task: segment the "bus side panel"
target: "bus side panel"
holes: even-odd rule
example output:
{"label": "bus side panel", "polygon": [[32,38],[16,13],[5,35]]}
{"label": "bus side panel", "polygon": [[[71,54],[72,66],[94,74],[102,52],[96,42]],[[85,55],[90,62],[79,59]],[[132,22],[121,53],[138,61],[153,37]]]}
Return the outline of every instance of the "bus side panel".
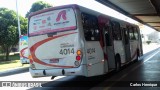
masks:
{"label": "bus side panel", "polygon": [[122,41],[114,41],[114,46],[115,54],[120,54],[121,59],[121,63],[125,63],[126,62],[125,57],[125,52],[124,48],[123,43]]}
{"label": "bus side panel", "polygon": [[97,41],[89,41],[87,42],[86,43],[86,56],[87,64],[88,72],[88,76],[93,76],[100,75],[104,74],[104,61],[103,63],[104,60],[103,51],[99,42]]}

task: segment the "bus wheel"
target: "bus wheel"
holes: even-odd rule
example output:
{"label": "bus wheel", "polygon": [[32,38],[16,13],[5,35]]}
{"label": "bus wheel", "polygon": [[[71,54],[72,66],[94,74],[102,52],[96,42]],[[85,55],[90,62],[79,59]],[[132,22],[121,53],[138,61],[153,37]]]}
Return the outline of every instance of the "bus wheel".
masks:
{"label": "bus wheel", "polygon": [[52,76],[51,79],[52,80],[57,76]]}
{"label": "bus wheel", "polygon": [[137,63],[140,56],[139,49],[137,49],[137,54],[135,62],[136,61]]}
{"label": "bus wheel", "polygon": [[32,76],[32,78],[38,78],[38,76]]}
{"label": "bus wheel", "polygon": [[121,65],[120,56],[118,55],[117,54],[115,58],[116,64],[116,71],[119,71],[121,69]]}

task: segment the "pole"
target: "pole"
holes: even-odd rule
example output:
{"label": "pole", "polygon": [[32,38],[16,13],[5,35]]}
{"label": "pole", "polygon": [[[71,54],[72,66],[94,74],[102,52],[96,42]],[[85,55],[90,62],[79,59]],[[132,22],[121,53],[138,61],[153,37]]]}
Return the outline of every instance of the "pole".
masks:
{"label": "pole", "polygon": [[[20,51],[20,40],[21,32],[20,27],[20,23],[18,11],[18,5],[17,0],[16,1],[16,5],[17,17],[18,20],[17,24],[18,22],[18,27],[19,39],[19,53]],[[21,63],[23,62],[21,61],[20,59]],[[22,65],[23,65],[23,64],[22,63]]]}
{"label": "pole", "polygon": [[18,11],[18,5],[17,0],[16,0],[16,4],[17,16],[18,22],[18,26],[19,38],[21,36],[20,23]]}

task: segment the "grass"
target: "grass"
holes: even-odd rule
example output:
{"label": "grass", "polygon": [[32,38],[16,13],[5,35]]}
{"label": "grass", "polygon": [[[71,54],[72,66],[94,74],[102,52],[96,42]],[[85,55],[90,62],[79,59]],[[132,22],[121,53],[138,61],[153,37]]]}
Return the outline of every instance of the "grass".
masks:
{"label": "grass", "polygon": [[[14,55],[14,53],[10,53],[9,60],[19,60],[20,58],[19,53],[15,53]],[[4,54],[0,54],[0,61],[4,61],[5,57],[5,55]]]}
{"label": "grass", "polygon": [[4,61],[4,55],[0,55],[0,71],[4,71],[15,68],[20,67],[28,67],[29,65],[30,64],[25,64],[22,66],[22,65],[19,59],[20,59],[19,54],[14,54],[9,56],[9,61]]}

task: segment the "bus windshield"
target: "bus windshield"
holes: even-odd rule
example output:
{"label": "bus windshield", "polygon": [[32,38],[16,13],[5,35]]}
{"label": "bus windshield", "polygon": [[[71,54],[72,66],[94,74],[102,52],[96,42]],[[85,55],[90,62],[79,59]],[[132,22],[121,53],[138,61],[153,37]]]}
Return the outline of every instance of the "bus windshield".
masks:
{"label": "bus windshield", "polygon": [[32,36],[45,34],[49,33],[58,32],[69,30],[74,30],[78,27],[76,27],[76,22],[75,13],[73,9],[71,8],[64,8],[66,9],[62,9],[50,11],[35,15],[30,18],[29,25],[29,36]]}

